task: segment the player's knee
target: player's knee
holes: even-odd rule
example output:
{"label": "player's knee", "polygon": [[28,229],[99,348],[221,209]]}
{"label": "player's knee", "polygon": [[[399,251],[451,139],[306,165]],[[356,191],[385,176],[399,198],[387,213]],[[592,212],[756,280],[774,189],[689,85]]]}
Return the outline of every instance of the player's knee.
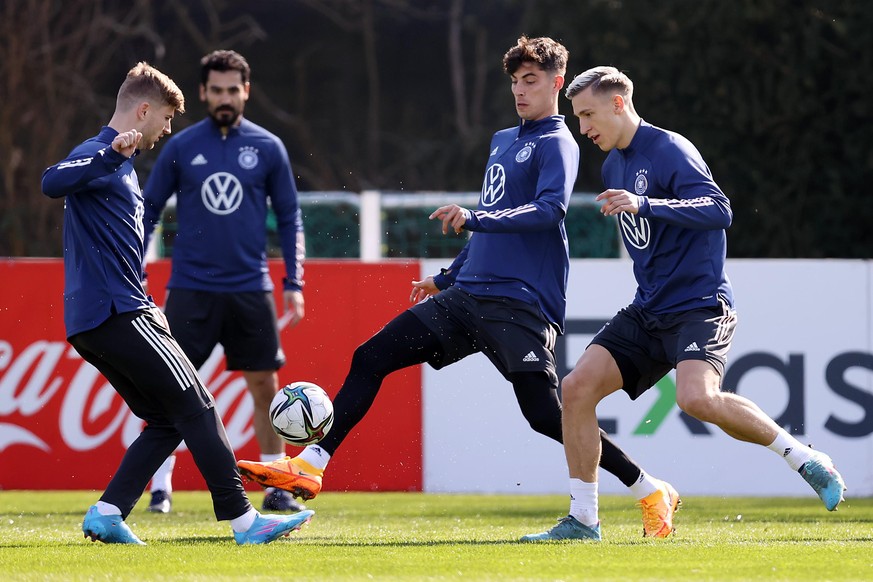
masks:
{"label": "player's knee", "polygon": [[561,397],[564,408],[574,408],[582,406],[595,406],[600,399],[596,386],[589,381],[584,374],[579,373],[576,369],[564,377],[561,383]]}
{"label": "player's knee", "polygon": [[538,433],[542,434],[559,442],[562,442],[561,407],[556,398],[554,401],[543,399],[539,404],[535,406],[528,403],[523,405],[522,412],[531,429]]}
{"label": "player's knee", "polygon": [[512,383],[522,413],[532,430],[555,440],[561,443],[561,405],[557,396],[555,383],[552,376],[544,372],[522,372],[511,374],[508,378]]}
{"label": "player's knee", "polygon": [[381,375],[380,368],[386,363],[386,359],[382,356],[372,340],[368,340],[356,348],[353,354],[351,365],[351,369],[357,374],[376,375]]}
{"label": "player's knee", "polygon": [[251,377],[247,378],[247,386],[252,397],[253,403],[256,409],[263,410],[268,409],[278,389],[278,381],[270,375]]}
{"label": "player's knee", "polygon": [[704,390],[697,390],[693,391],[681,391],[677,392],[676,403],[679,408],[696,419],[706,422],[711,421],[713,416],[714,404],[713,400]]}
{"label": "player's knee", "polygon": [[557,415],[545,413],[527,416],[526,418],[532,430],[536,432],[560,442],[562,438],[560,411]]}

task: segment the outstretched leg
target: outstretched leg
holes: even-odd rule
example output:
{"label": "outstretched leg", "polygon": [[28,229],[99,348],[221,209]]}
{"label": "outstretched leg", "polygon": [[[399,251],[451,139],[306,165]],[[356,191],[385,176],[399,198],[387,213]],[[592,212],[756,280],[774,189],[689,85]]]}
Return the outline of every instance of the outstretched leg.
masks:
{"label": "outstretched leg", "polygon": [[333,399],[334,423],[328,435],[317,444],[306,447],[302,453],[293,459],[289,457],[268,463],[240,460],[238,464],[242,475],[263,485],[286,490],[305,499],[314,498],[321,490],[323,473],[330,459],[351,431],[364,417],[372,405],[385,378],[392,372],[431,360],[439,360],[442,350],[439,338],[408,310],[397,316],[382,329],[355,350],[349,372],[340,390]]}
{"label": "outstretched leg", "polygon": [[768,447],[785,460],[791,468],[797,471],[815,491],[829,511],[834,511],[842,500],[846,486],[841,476],[828,456],[802,444],[784,430],[752,401],[733,393],[721,391],[721,376],[708,362],[700,360],[684,360],[677,365],[677,405],[684,411],[699,420],[714,424],[735,439]]}

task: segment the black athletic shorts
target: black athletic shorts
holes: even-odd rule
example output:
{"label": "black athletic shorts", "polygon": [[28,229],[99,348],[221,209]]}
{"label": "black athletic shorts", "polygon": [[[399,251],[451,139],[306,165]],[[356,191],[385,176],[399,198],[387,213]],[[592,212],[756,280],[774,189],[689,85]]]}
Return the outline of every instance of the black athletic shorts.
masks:
{"label": "black athletic shorts", "polygon": [[554,352],[557,329],[545,319],[537,305],[514,299],[501,297],[474,296],[453,286],[410,308],[411,312],[439,337],[444,355],[441,360],[427,362],[436,370],[458,361],[471,354],[481,352],[491,361],[502,375],[509,380],[508,375],[516,372],[539,371],[546,372],[554,386],[559,386]]}
{"label": "black athletic shorts", "polygon": [[219,342],[224,348],[227,370],[263,371],[277,370],[286,362],[279,338],[275,305],[272,292],[261,292],[219,293],[185,289],[173,289],[168,292],[165,310],[173,335],[186,354],[199,370]]}
{"label": "black athletic shorts", "polygon": [[618,312],[594,337],[590,343],[601,345],[611,353],[622,374],[623,389],[635,400],[684,360],[701,360],[709,362],[722,377],[724,373],[726,360],[737,321],[736,312],[720,297],[719,303],[714,307],[657,315],[642,309],[632,304]]}

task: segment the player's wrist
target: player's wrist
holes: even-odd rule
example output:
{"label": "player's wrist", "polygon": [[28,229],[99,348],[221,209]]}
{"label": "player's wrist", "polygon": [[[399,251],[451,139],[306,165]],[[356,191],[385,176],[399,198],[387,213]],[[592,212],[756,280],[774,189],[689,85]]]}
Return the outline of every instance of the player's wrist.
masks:
{"label": "player's wrist", "polygon": [[450,274],[451,272],[450,270],[443,268],[439,273],[432,276],[433,282],[435,286],[438,290],[442,291],[446,289],[451,286],[454,282],[454,277]]}
{"label": "player's wrist", "polygon": [[297,291],[302,292],[303,283],[299,281],[289,279],[288,277],[283,277],[282,282],[284,291]]}

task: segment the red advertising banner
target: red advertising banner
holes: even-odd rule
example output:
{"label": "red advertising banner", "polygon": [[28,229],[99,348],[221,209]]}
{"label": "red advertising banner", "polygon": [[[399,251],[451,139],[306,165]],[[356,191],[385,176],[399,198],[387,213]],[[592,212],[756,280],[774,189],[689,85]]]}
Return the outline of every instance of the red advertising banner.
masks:
{"label": "red advertising banner", "polygon": [[[141,430],[142,422],[130,413],[121,398],[95,369],[83,361],[65,339],[63,324],[63,265],[59,259],[1,259],[0,264],[0,406],[0,489],[103,489],[128,446]],[[407,306],[410,282],[420,276],[419,262],[392,262],[365,264],[354,261],[311,261],[306,264],[306,318],[292,330],[282,325],[281,339],[288,363],[279,371],[280,385],[296,380],[315,381],[333,397],[346,376],[354,349]],[[325,478],[325,490],[384,491],[422,490],[421,369],[414,367],[388,376],[371,410],[334,456]],[[225,371],[223,354],[218,347],[199,372],[215,398],[238,458],[258,459],[259,452],[251,425],[252,403],[241,375]],[[206,487],[187,450],[179,451],[173,482],[176,489],[202,489]],[[162,261],[149,266],[150,291],[161,306],[170,263]],[[274,282],[281,281],[283,267],[279,260],[270,264]],[[277,284],[276,300],[281,317],[281,293]],[[289,454],[299,450],[288,446]]]}

